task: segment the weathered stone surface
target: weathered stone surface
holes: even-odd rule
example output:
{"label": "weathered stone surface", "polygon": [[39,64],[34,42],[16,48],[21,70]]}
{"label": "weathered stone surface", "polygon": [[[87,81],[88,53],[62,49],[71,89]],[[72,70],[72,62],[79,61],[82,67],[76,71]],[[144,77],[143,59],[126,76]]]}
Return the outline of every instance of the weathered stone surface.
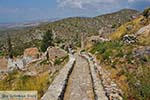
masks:
{"label": "weathered stone surface", "polygon": [[133,55],[136,57],[143,57],[145,55],[150,56],[150,46],[143,46],[145,47],[142,46],[138,48],[137,48],[133,51]]}
{"label": "weathered stone surface", "polygon": [[24,68],[24,65],[22,59],[8,59],[8,69],[20,68],[20,69]]}
{"label": "weathered stone surface", "polygon": [[100,66],[98,62],[94,56],[91,56],[91,54],[85,54],[90,57],[91,61],[93,61],[96,69],[100,75],[101,77],[102,82],[101,80],[101,82],[104,87],[104,90],[106,94],[109,99],[110,100],[123,100],[122,96],[121,98],[122,91],[118,88],[117,84],[116,84],[111,80],[109,76],[110,74]]}
{"label": "weathered stone surface", "polygon": [[29,48],[25,49],[23,57],[19,57],[12,59],[8,59],[8,64],[7,65],[8,69],[14,70],[12,69],[16,68],[23,69],[23,68],[27,66],[26,65],[34,61],[34,60],[38,60],[39,58],[39,54],[40,56],[39,50],[36,48]]}
{"label": "weathered stone surface", "polygon": [[48,56],[50,60],[54,61],[58,58],[61,58],[67,56],[67,53],[63,50],[59,48],[55,47],[49,47],[47,50]]}
{"label": "weathered stone surface", "polygon": [[8,66],[7,64],[8,69],[12,69],[16,68],[23,69],[26,65],[32,61],[32,58],[30,57],[25,57],[23,58],[9,59],[8,60]]}
{"label": "weathered stone surface", "polygon": [[37,59],[38,58],[40,54],[38,48],[29,48],[25,49],[24,53],[24,57],[32,57],[32,59]]}
{"label": "weathered stone surface", "polygon": [[88,41],[91,42],[96,43],[102,41],[102,42],[107,41],[109,41],[109,39],[98,36],[92,36],[88,38]]}
{"label": "weathered stone surface", "polygon": [[0,59],[0,71],[7,70],[7,59],[3,57],[1,58]]}
{"label": "weathered stone surface", "polygon": [[137,35],[141,35],[145,33],[150,33],[150,24],[140,29],[136,34]]}
{"label": "weathered stone surface", "polygon": [[64,93],[64,91],[66,87],[67,81],[69,77],[69,75],[70,75],[73,68],[74,67],[75,59],[72,55],[70,55],[70,59],[66,66],[61,70],[59,74],[54,80],[43,97],[42,96],[41,100],[62,100]]}
{"label": "weathered stone surface", "polygon": [[88,59],[89,65],[90,65],[90,69],[93,81],[95,95],[95,99],[98,100],[108,100],[108,97],[104,94],[106,94],[101,83],[101,80],[100,80],[96,71],[96,67],[93,62],[91,58],[88,56],[84,54],[83,56],[87,59]]}

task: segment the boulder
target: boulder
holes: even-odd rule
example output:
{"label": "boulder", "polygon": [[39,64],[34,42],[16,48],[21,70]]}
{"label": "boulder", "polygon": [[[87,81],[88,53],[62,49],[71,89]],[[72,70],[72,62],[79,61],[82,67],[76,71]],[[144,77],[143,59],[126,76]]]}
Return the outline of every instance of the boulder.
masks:
{"label": "boulder", "polygon": [[133,26],[131,25],[129,25],[125,28],[129,31],[132,30]]}
{"label": "boulder", "polygon": [[146,33],[150,33],[150,24],[140,29],[136,34],[137,35],[141,35]]}
{"label": "boulder", "polygon": [[24,53],[24,57],[32,57],[30,58],[35,59],[39,58],[40,53],[38,49],[39,48],[28,48],[26,49],[25,49]]}
{"label": "boulder", "polygon": [[150,46],[145,46],[147,47],[142,47],[136,48],[133,52],[134,56],[137,57],[143,57],[145,55],[150,56]]}
{"label": "boulder", "polygon": [[17,68],[18,69],[23,69],[24,67],[23,59],[19,58],[14,58],[16,59],[8,59],[8,65],[7,66],[9,70],[12,70]]}
{"label": "boulder", "polygon": [[123,38],[123,42],[127,44],[135,43],[136,41],[136,36],[134,35],[125,35]]}
{"label": "boulder", "polygon": [[101,42],[105,42],[110,40],[109,39],[101,37],[102,36],[92,36],[88,38],[88,41],[93,43],[97,43],[101,41]]}
{"label": "boulder", "polygon": [[59,58],[61,58],[67,56],[67,53],[63,50],[59,48],[55,47],[49,47],[46,52],[47,54],[49,59],[53,61],[54,61]]}

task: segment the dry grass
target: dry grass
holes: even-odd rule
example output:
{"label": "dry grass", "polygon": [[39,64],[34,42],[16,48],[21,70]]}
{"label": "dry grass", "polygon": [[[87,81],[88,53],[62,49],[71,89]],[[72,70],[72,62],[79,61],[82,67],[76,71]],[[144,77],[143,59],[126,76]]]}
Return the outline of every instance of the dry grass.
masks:
{"label": "dry grass", "polygon": [[[59,72],[57,69],[55,72],[51,73],[53,72],[51,72],[49,63],[44,64],[40,65],[37,67],[36,64],[31,64],[30,69],[30,71],[34,71],[39,74],[33,76],[29,76],[27,75],[23,72],[16,70],[10,73],[8,73],[6,77],[2,80],[0,80],[0,91],[5,90],[19,90],[23,91],[25,90],[29,91],[33,90],[38,91],[38,98],[40,99],[47,90],[49,86],[53,80]],[[69,58],[67,55],[61,64],[59,68],[59,70],[68,62]],[[37,69],[35,68],[39,68]]]}
{"label": "dry grass", "polygon": [[[126,23],[126,24],[121,25],[116,31],[108,36],[111,40],[116,40],[122,38],[122,36],[126,35],[127,34],[133,34],[137,32],[140,28],[146,24],[147,24],[147,20],[142,16],[139,16],[139,17],[131,21]],[[130,29],[128,29],[128,25],[129,26],[133,27]],[[142,22],[143,20],[143,24]]]}
{"label": "dry grass", "polygon": [[51,73],[46,72],[42,74],[35,76],[27,76],[22,74],[24,73],[17,71],[14,72],[9,74],[8,75],[5,79],[0,81],[0,90],[22,90],[20,91],[27,90],[34,90],[38,91],[38,97],[40,98],[44,93],[47,89],[49,85],[52,81],[55,75],[56,74],[52,75]]}

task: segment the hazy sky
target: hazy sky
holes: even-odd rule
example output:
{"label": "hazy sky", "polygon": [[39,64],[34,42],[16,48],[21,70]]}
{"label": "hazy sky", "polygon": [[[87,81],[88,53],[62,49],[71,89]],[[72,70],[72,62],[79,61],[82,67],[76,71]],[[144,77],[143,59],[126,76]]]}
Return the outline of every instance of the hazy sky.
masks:
{"label": "hazy sky", "polygon": [[139,10],[143,10],[145,8],[149,6],[150,8],[150,0],[0,0],[0,23],[19,22],[30,21],[43,19],[60,18],[68,17],[73,16],[94,16],[102,14],[119,10],[125,8],[131,8]]}

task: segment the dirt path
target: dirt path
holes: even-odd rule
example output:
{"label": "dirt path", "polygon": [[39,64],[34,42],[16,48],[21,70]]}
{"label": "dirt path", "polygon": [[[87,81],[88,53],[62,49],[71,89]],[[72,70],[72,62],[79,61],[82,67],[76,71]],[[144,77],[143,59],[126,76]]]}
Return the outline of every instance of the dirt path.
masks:
{"label": "dirt path", "polygon": [[83,58],[78,55],[76,55],[76,63],[72,73],[70,76],[67,86],[66,91],[64,96],[64,100],[94,100],[94,95],[93,91],[92,82],[90,74],[89,66],[87,61]]}

